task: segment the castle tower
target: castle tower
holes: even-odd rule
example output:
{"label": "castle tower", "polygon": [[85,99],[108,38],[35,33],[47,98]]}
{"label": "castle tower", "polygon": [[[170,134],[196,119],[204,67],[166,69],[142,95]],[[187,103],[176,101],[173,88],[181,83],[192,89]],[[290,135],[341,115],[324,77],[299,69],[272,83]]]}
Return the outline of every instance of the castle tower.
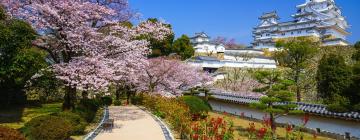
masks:
{"label": "castle tower", "polygon": [[264,14],[259,18],[261,23],[254,30],[254,39],[253,46],[258,49],[267,48],[274,51],[274,40],[292,37],[309,36],[319,38],[322,42],[324,46],[343,45],[349,45],[346,40],[346,36],[350,34],[346,31],[349,26],[344,16],[342,16],[341,10],[337,6],[334,0],[305,0],[307,1],[303,4],[296,6],[297,10],[296,14],[292,15],[294,19],[293,21],[283,22],[277,22],[278,16],[273,12]]}

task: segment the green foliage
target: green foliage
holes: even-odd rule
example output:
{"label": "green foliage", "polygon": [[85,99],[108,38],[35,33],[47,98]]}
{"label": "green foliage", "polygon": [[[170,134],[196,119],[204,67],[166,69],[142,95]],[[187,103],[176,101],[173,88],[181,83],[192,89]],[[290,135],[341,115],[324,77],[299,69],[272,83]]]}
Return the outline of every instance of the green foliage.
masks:
{"label": "green foliage", "polygon": [[346,97],[338,95],[334,95],[336,96],[332,98],[334,99],[332,103],[329,103],[328,107],[327,105],[327,109],[330,111],[337,112],[345,113],[343,112],[348,112],[349,110],[349,104],[350,104],[348,99]]}
{"label": "green foliage", "polygon": [[1,106],[7,106],[11,104],[24,103],[24,94],[23,90],[27,81],[36,73],[41,69],[47,66],[45,59],[46,54],[38,49],[32,48],[32,42],[36,37],[36,33],[29,24],[23,21],[13,19],[4,19],[3,16],[4,11],[1,9],[2,18],[0,18],[0,55],[0,75],[0,90],[3,91],[0,95],[0,102]]}
{"label": "green foliage", "polygon": [[84,134],[84,130],[85,130],[87,124],[84,119],[77,114],[72,112],[70,112],[64,111],[66,112],[61,112],[53,114],[51,115],[59,117],[70,122],[71,126],[71,130],[70,134],[73,135],[80,135]]}
{"label": "green foliage", "polygon": [[28,98],[39,100],[42,102],[40,103],[46,103],[50,102],[59,101],[62,99],[63,99],[63,93],[59,91],[59,87],[61,87],[62,86],[60,81],[56,78],[54,73],[52,70],[48,69],[43,69],[37,74],[41,75],[41,76],[34,79],[31,79],[30,82],[31,83],[28,88],[27,91]]}
{"label": "green foliage", "polygon": [[[25,140],[25,137],[18,131],[14,129],[1,126],[0,127],[0,140]],[[1,10],[0,12],[1,14]]]}
{"label": "green foliage", "polygon": [[293,73],[292,79],[296,84],[296,88],[297,102],[301,101],[301,92],[302,88],[300,84],[302,71],[308,67],[311,61],[311,60],[315,55],[318,52],[319,42],[314,40],[314,39],[307,37],[296,37],[298,38],[293,38],[282,40],[276,42],[276,47],[280,48],[282,50],[276,52],[274,57],[278,63],[282,66],[288,67],[288,68],[292,69],[292,73]]}
{"label": "green foliage", "polygon": [[198,97],[194,96],[184,96],[180,98],[182,99],[180,100],[183,100],[186,105],[189,106],[191,114],[196,115],[198,115],[209,112],[212,109],[209,106],[206,102],[207,101],[205,101]]}
{"label": "green foliage", "polygon": [[283,50],[275,52],[275,59],[283,66],[288,67],[295,70],[302,69],[304,69],[307,65],[308,60],[310,60],[316,53],[319,46],[319,42],[313,40],[313,39],[305,37],[299,37],[297,38],[293,38],[285,40],[281,40],[277,42],[276,43],[276,47],[280,48]]}
{"label": "green foliage", "polygon": [[111,105],[113,101],[112,102],[112,97],[110,96],[103,96],[105,97],[101,97],[101,101],[103,105],[110,106]]}
{"label": "green foliage", "polygon": [[143,94],[138,95],[132,96],[131,95],[130,101],[131,99],[131,104],[136,105],[142,105],[143,103],[144,98]]}
{"label": "green foliage", "polygon": [[95,99],[82,99],[77,107],[76,112],[83,118],[88,122],[93,122],[96,116],[96,113],[100,107],[101,104],[100,101],[99,101]]}
{"label": "green foliage", "polygon": [[6,18],[6,12],[3,8],[1,4],[0,6],[0,21],[3,20],[7,19]]}
{"label": "green foliage", "polygon": [[[150,55],[149,56],[149,57],[153,57],[166,56],[172,53],[171,47],[175,36],[174,34],[169,34],[169,35],[164,38],[166,39],[160,40],[159,40],[152,38],[149,36],[140,36],[137,38],[142,39],[147,39],[150,43],[149,47],[150,47],[151,51],[152,50]],[[153,22],[158,22],[158,19],[154,18],[149,18],[148,21]],[[171,25],[169,24],[163,24],[166,26],[170,29],[172,29]]]}
{"label": "green foliage", "polygon": [[[333,103],[336,102],[341,102],[339,96],[343,96],[346,89],[348,88],[352,81],[351,80],[352,72],[350,67],[345,64],[345,61],[343,57],[337,55],[331,54],[323,57],[320,62],[318,69],[317,77],[318,85],[318,95],[323,99],[325,104],[335,104]],[[336,104],[341,104],[339,103],[335,103]]]}
{"label": "green foliage", "polygon": [[[172,34],[167,35],[164,40],[159,40],[152,38],[148,36],[140,36],[137,38],[142,39],[147,39],[150,43],[151,53],[148,57],[154,57],[167,56],[171,54],[175,53],[180,56],[182,60],[188,59],[188,58],[192,57],[195,51],[191,44],[189,37],[185,35],[182,35],[181,37],[174,41],[176,35]],[[149,18],[148,21],[153,22],[158,22],[158,19],[154,18]],[[164,25],[171,29],[172,29],[172,27],[169,23]]]}
{"label": "green foliage", "polygon": [[48,115],[37,117],[25,124],[24,130],[23,128],[25,134],[28,139],[33,140],[64,140],[70,137],[72,127],[70,122],[60,117]]}
{"label": "green foliage", "polygon": [[181,37],[175,40],[172,46],[172,52],[177,54],[182,57],[180,58],[183,60],[187,59],[193,56],[195,52],[195,51],[192,45],[191,46],[190,38],[188,36],[184,35],[181,36]]}
{"label": "green foliage", "polygon": [[113,104],[115,106],[121,106],[121,104],[122,104],[120,100],[115,100]]}
{"label": "green foliage", "polygon": [[360,61],[360,41],[359,41],[355,43],[354,47],[356,50],[352,57],[352,59],[356,61]]}
{"label": "green foliage", "polygon": [[355,43],[354,46],[355,49],[360,50],[360,41],[359,41]]}
{"label": "green foliage", "polygon": [[260,83],[267,85],[267,86],[257,90],[260,91],[266,91],[270,89],[273,85],[281,80],[281,71],[275,70],[258,70],[260,71],[256,71],[253,75],[254,78]]}
{"label": "green foliage", "polygon": [[[294,113],[298,113],[291,110],[297,106],[297,105],[289,103],[290,104],[279,104],[277,103],[285,102],[289,102],[293,101],[294,93],[289,90],[293,83],[292,81],[283,79],[281,72],[277,71],[278,70],[274,70],[272,71],[267,71],[261,72],[255,75],[255,76],[259,82],[264,83],[271,83],[267,85],[266,96],[261,97],[259,102],[250,104],[250,107],[257,108],[262,110],[265,112],[269,113],[270,118],[269,118],[271,125],[270,125],[272,130],[271,132],[273,137],[275,134],[275,123],[276,115],[284,115]],[[259,75],[261,76],[256,76]],[[263,80],[266,79],[268,80]]]}
{"label": "green foliage", "polygon": [[133,26],[134,25],[130,22],[128,21],[124,21],[126,22],[122,22],[119,24],[125,27],[132,28]]}
{"label": "green foliage", "polygon": [[188,134],[190,130],[190,126],[192,118],[191,119],[191,114],[188,106],[181,101],[177,99],[161,97],[159,96],[152,96],[144,95],[143,107],[144,106],[145,107],[152,112],[157,115],[164,118],[167,122],[169,122],[172,128],[181,135]]}

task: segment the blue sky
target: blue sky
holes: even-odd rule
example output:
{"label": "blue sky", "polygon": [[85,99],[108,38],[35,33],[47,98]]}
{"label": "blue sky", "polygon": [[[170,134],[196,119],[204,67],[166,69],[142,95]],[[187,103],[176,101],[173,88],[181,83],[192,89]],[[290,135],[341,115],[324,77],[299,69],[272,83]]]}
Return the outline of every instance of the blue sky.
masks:
{"label": "blue sky", "polygon": [[[249,45],[252,40],[252,28],[256,26],[259,22],[258,18],[262,13],[276,10],[281,18],[280,21],[286,21],[292,19],[291,15],[296,12],[296,5],[304,3],[306,0],[129,0],[131,8],[141,13],[143,19],[151,17],[159,18],[163,19],[172,25],[177,37],[183,34],[193,36],[195,32],[199,32],[204,31],[210,35],[211,37],[222,36],[229,38],[235,38],[238,43]],[[360,0],[334,0],[342,10],[343,14],[347,19],[351,27],[348,31],[352,33],[348,38],[349,43],[353,43],[360,40]]]}

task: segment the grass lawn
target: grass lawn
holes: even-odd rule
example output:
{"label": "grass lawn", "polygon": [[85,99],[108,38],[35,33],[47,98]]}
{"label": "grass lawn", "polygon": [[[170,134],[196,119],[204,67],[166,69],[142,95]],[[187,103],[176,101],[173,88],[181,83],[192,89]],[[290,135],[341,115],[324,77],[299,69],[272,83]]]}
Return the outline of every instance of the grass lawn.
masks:
{"label": "grass lawn", "polygon": [[[237,130],[240,129],[245,129],[249,127],[249,123],[251,123],[252,122],[238,117],[233,116],[229,118],[235,123],[234,124]],[[235,133],[235,139],[239,139],[244,140],[248,139],[247,134],[247,132],[243,132],[237,131]],[[286,133],[286,130],[283,128],[277,128],[276,133],[281,137],[285,137]],[[221,117],[225,117],[223,114],[211,112],[209,113],[210,117],[216,117],[214,118]],[[313,135],[308,133],[304,133],[304,139],[307,140],[313,140]],[[317,140],[332,140],[334,139],[319,136],[318,135]],[[257,129],[259,129],[262,125],[261,123],[255,122],[254,123]],[[228,118],[230,117],[226,117]]]}
{"label": "grass lawn", "polygon": [[60,103],[54,103],[52,104],[43,104],[42,107],[30,107],[20,108],[20,107],[3,110],[0,111],[0,125],[16,129],[18,129],[24,126],[24,124],[31,120],[33,118],[43,115],[45,115],[53,113],[60,112],[62,104]]}

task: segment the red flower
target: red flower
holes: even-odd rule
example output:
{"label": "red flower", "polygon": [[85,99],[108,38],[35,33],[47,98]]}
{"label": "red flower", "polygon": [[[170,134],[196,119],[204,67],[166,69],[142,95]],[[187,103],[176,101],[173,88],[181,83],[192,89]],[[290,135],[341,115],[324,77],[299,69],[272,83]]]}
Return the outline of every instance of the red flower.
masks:
{"label": "red flower", "polygon": [[286,127],[286,130],[289,134],[293,129],[293,128],[289,123]]}
{"label": "red flower", "polygon": [[228,113],[224,111],[223,114],[223,115],[227,116],[228,114]]}
{"label": "red flower", "polygon": [[199,135],[198,134],[194,134],[192,138],[194,139],[192,140],[198,140],[199,139]]}
{"label": "red flower", "polygon": [[258,137],[261,139],[263,139],[267,131],[267,129],[265,128],[260,128],[258,132]]}

